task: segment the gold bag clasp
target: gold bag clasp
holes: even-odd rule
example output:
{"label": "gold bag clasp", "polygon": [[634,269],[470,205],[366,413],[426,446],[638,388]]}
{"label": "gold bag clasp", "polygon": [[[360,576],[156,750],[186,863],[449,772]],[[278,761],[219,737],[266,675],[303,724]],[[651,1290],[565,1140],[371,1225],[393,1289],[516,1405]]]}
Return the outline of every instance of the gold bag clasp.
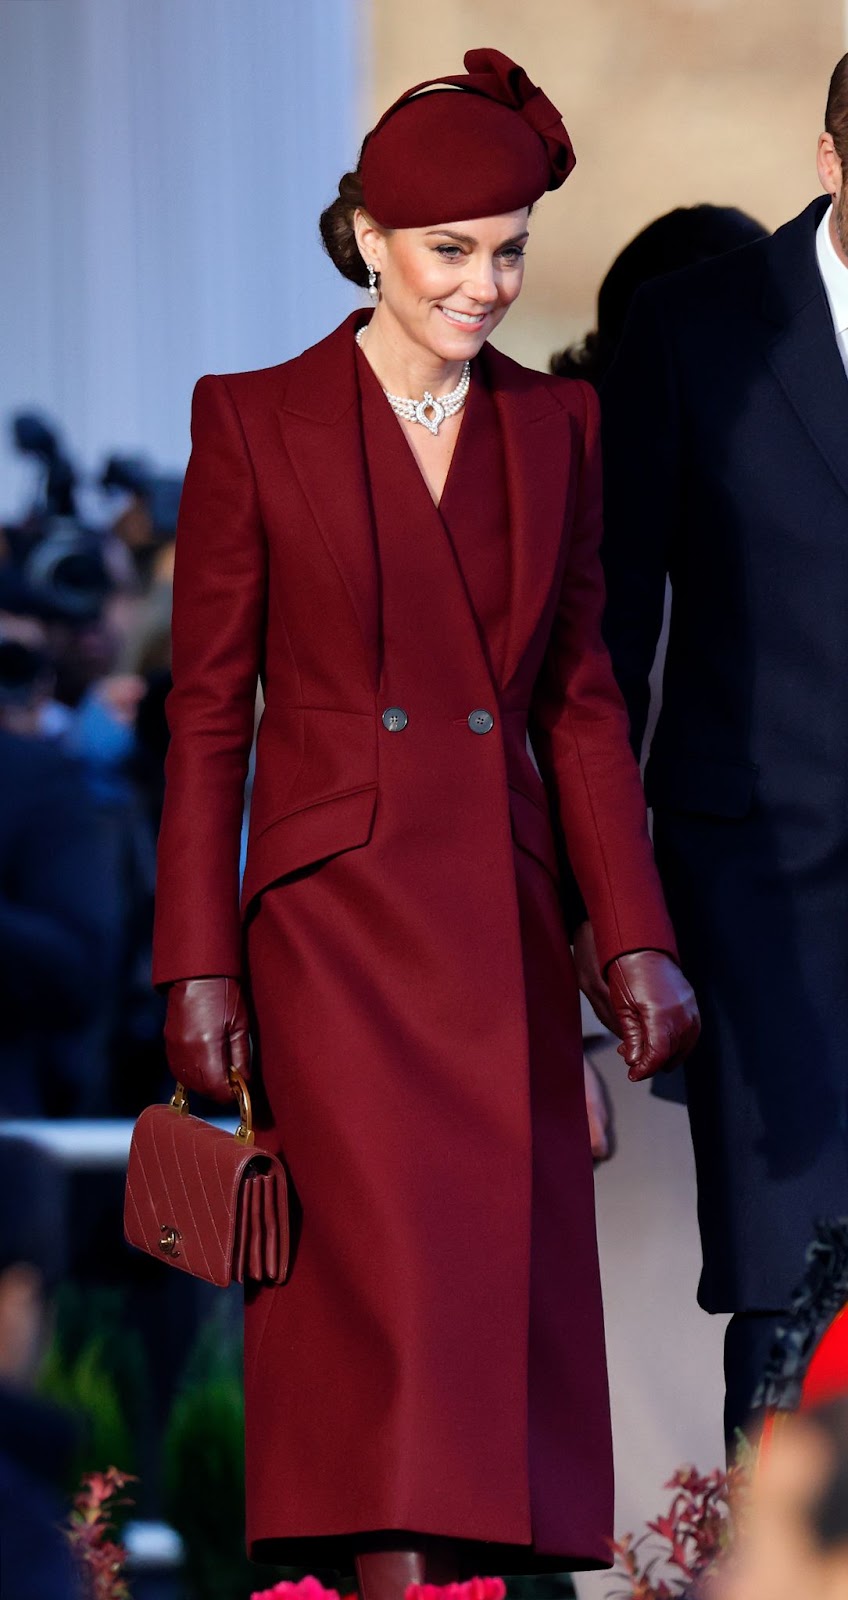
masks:
{"label": "gold bag clasp", "polygon": [[159,1247],[163,1254],[173,1258],[180,1254],[178,1246],[181,1235],[178,1229],[172,1225],[162,1224],[160,1228],[160,1234]]}

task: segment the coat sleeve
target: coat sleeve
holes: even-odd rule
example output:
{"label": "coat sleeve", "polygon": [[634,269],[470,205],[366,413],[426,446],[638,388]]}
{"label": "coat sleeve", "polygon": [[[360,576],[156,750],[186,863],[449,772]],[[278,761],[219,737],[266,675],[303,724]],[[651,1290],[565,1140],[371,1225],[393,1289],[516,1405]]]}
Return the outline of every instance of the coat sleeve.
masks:
{"label": "coat sleeve", "polygon": [[672,363],[654,286],[650,286],[636,297],[619,352],[601,391],[604,474],[604,531],[602,552],[607,594],[604,634],[629,714],[632,744],[638,759],[641,754],[650,706],[650,676],[661,631],[671,544],[679,506],[679,416]]}
{"label": "coat sleeve", "polygon": [[567,561],[551,638],[532,697],[529,721],[531,739],[554,811],[562,827],[569,860],[591,919],[602,969],[618,954],[641,948],[657,948],[676,956],[676,945],[653,858],[640,775],[629,745],[627,715],[601,635],[604,589],[599,553],[601,530],[601,480],[598,403],[591,386],[581,383],[585,412],[583,444]]}
{"label": "coat sleeve", "polygon": [[225,378],[207,375],[196,384],[192,408],[192,447],[177,523],[172,629],[173,685],[166,703],[170,742],[165,766],[166,788],[158,850],[153,979],[157,986],[188,977],[216,975],[239,977],[242,965],[239,902],[239,847],[246,776],[253,737],[257,683],[263,654],[267,581],[266,545],[253,470],[241,422]]}

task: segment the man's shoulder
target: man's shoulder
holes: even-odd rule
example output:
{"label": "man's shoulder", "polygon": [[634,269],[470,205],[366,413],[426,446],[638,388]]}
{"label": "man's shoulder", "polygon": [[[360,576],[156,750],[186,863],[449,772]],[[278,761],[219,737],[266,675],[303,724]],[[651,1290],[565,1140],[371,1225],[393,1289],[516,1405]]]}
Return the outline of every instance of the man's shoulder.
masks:
{"label": "man's shoulder", "polygon": [[677,315],[722,310],[745,303],[762,288],[767,270],[769,236],[734,249],[726,254],[651,280],[641,288],[635,302],[659,316],[673,318]]}
{"label": "man's shoulder", "polygon": [[737,321],[760,309],[764,292],[770,279],[777,273],[792,272],[793,262],[798,272],[814,273],[815,267],[815,232],[823,207],[821,198],[769,235],[741,246],[727,253],[651,281],[640,289],[635,303],[660,320],[684,319],[688,326],[701,320],[711,323],[716,316]]}

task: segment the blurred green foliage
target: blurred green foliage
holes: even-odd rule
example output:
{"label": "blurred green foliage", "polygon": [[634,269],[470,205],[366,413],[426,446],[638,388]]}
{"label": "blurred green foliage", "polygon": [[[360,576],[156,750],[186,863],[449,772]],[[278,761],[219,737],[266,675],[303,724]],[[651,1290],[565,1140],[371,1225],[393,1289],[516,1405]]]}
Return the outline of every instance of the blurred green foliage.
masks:
{"label": "blurred green foliage", "polygon": [[201,1331],[185,1368],[182,1383],[171,1412],[163,1441],[165,1515],[183,1539],[186,1556],[186,1584],[191,1600],[237,1600],[293,1574],[287,1569],[261,1566],[247,1560],[244,1531],[244,1408],[242,1378],[241,1342],[222,1305],[222,1316],[213,1316]]}
{"label": "blurred green foliage", "polygon": [[53,1335],[42,1363],[37,1384],[38,1392],[74,1413],[80,1428],[79,1446],[70,1468],[66,1489],[74,1492],[84,1474],[114,1466],[127,1473],[136,1473],[139,1464],[136,1444],[143,1416],[150,1402],[150,1376],[142,1338],[125,1320],[125,1298],[120,1290],[83,1288],[71,1284],[63,1285],[57,1297]]}

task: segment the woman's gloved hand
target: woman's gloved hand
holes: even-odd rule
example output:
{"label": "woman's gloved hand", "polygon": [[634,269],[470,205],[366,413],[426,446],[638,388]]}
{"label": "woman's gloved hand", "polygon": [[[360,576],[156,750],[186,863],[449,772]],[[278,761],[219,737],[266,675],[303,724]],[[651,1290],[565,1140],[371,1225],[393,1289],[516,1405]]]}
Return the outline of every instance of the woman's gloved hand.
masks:
{"label": "woman's gloved hand", "polygon": [[247,1082],[250,1075],[250,1046],[248,1013],[240,983],[233,977],[204,977],[177,981],[168,988],[164,1037],[169,1066],[176,1079],[188,1089],[220,1103],[230,1103],[234,1097],[229,1078],[230,1067],[235,1068]]}
{"label": "woman's gloved hand", "polygon": [[623,1043],[618,1048],[629,1068],[628,1077],[635,1082],[649,1078],[662,1069],[669,1070],[686,1058],[694,1047],[700,1032],[700,1019],[693,991],[679,967],[667,953],[655,950],[641,950],[619,956],[610,963],[607,972],[610,998],[619,1020]]}

